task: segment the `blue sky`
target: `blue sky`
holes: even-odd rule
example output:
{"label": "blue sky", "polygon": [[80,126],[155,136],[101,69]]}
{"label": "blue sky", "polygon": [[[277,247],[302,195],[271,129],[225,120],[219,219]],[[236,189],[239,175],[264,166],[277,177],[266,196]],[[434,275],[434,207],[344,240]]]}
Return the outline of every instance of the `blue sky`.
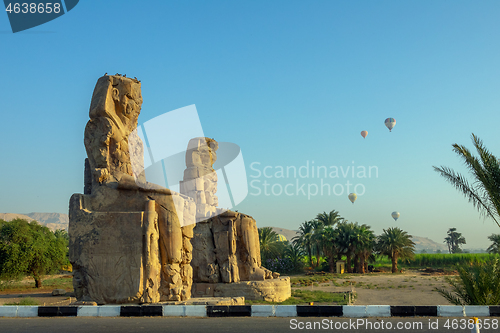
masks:
{"label": "blue sky", "polygon": [[[67,213],[69,196],[83,191],[84,132],[92,92],[97,79],[105,73],[122,73],[141,79],[144,102],[139,122],[143,123],[168,111],[195,104],[206,136],[221,142],[233,142],[241,147],[249,182],[257,180],[249,189],[249,196],[235,208],[254,217],[259,227],[272,226],[294,229],[320,212],[336,209],[348,220],[371,225],[378,235],[386,227],[398,226],[412,234],[442,242],[449,227],[456,227],[467,239],[466,248],[487,248],[487,236],[500,230],[491,220],[483,220],[466,199],[433,171],[432,166],[446,165],[462,172],[467,172],[450,148],[454,142],[472,148],[470,133],[476,133],[494,154],[499,155],[498,125],[500,121],[500,41],[500,1],[245,1],[82,1],[70,12],[53,21],[26,31],[12,34],[6,13],[0,15],[1,111],[3,128],[0,132],[0,212],[25,213],[34,211]],[[352,205],[345,194],[337,195],[255,195],[265,180],[277,189],[291,183],[320,184],[321,178],[265,178],[253,169],[277,170],[278,165],[300,167],[314,162],[314,166],[339,167],[377,167],[378,176],[322,179],[331,185],[351,183],[364,185],[365,193]],[[394,117],[398,122],[391,133],[383,125],[386,117]],[[396,210],[402,214],[396,223],[389,214]],[[363,129],[370,132],[365,140],[359,135]]]}

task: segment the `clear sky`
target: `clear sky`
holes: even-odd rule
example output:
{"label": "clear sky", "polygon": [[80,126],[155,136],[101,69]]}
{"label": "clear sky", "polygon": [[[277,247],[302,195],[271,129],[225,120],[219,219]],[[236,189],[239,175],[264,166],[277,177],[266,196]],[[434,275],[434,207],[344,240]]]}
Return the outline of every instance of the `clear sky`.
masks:
{"label": "clear sky", "polygon": [[[0,133],[0,213],[51,212],[67,213],[70,195],[83,192],[84,131],[93,89],[97,79],[105,73],[120,73],[141,79],[144,102],[139,122],[143,123],[168,111],[195,104],[206,136],[240,145],[245,163],[249,185],[249,196],[235,208],[254,217],[259,227],[272,226],[294,229],[324,211],[337,210],[348,220],[368,224],[379,234],[384,228],[398,226],[412,234],[442,242],[449,228],[454,227],[466,237],[468,248],[487,248],[487,236],[500,230],[491,220],[483,220],[468,201],[433,170],[432,166],[446,165],[465,173],[461,160],[452,152],[452,143],[463,144],[472,149],[471,132],[477,134],[494,154],[500,155],[499,127],[500,121],[500,1],[177,1],[83,0],[70,12],[53,21],[26,31],[12,34],[6,13],[0,14],[0,107],[2,126]],[[310,177],[276,178],[280,168],[308,166]],[[339,177],[312,177],[312,164],[332,170],[338,166]],[[308,197],[307,187],[321,186],[321,180],[342,195],[322,193]],[[347,180],[365,191],[352,205],[347,197]],[[398,122],[391,133],[384,125],[384,119],[394,117]],[[357,173],[343,176],[341,171],[354,166]],[[391,211],[400,211],[401,217],[396,223],[391,217]],[[289,183],[288,194],[276,195]],[[359,135],[363,129],[369,132],[365,140]],[[264,180],[269,184],[267,196],[264,191]],[[366,178],[357,172],[365,167]],[[304,193],[296,187],[305,184]]]}

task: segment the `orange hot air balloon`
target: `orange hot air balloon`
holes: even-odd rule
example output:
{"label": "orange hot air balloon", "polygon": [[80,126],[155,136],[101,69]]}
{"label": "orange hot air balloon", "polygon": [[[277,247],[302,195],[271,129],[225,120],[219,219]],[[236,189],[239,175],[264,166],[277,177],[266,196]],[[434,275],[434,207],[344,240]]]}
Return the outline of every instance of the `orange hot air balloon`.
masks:
{"label": "orange hot air balloon", "polygon": [[366,137],[368,133],[368,131],[361,131],[361,135],[363,138],[367,138]]}

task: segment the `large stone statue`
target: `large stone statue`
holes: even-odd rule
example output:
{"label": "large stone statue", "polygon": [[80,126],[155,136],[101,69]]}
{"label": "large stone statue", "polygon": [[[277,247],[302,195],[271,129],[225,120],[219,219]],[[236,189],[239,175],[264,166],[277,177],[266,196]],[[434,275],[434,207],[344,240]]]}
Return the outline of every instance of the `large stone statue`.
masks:
{"label": "large stone statue", "polygon": [[[190,140],[186,155],[186,169],[184,173],[184,180],[180,183],[181,192],[193,198],[197,205],[196,216],[197,221],[194,231],[194,235],[191,241],[193,246],[193,258],[191,263],[193,267],[193,281],[196,292],[194,296],[244,296],[250,299],[264,299],[270,301],[280,301],[290,297],[290,285],[288,277],[280,278],[278,273],[274,273],[261,266],[260,247],[258,232],[255,220],[250,216],[240,213],[217,208],[218,200],[216,195],[217,189],[217,173],[212,167],[217,158],[218,143],[213,139],[200,137]],[[252,283],[244,281],[257,281]],[[238,290],[238,295],[233,294]]]}
{"label": "large stone statue", "polygon": [[217,208],[217,175],[212,167],[216,159],[217,141],[205,138],[196,138],[190,141],[186,156],[186,168],[180,194],[146,181],[142,166],[144,147],[136,131],[138,117],[142,106],[141,85],[139,81],[118,75],[111,76],[105,75],[98,80],[92,98],[88,122],[85,130],[84,141],[88,157],[85,166],[85,194],[75,194],[70,198],[69,216],[69,254],[74,273],[73,283],[78,302],[95,302],[99,304],[152,303],[167,301],[185,301],[190,300],[194,281],[197,296],[244,296],[248,298],[280,301],[290,297],[289,277],[282,278],[261,266],[258,234],[255,221],[250,216]]}
{"label": "large stone statue", "polygon": [[103,76],[97,82],[91,102],[90,119],[86,127],[84,141],[88,156],[85,179],[85,195],[76,194],[71,197],[69,214],[70,256],[74,271],[74,284],[77,300],[94,301],[101,304],[110,303],[146,303],[171,300],[176,301],[189,299],[191,294],[192,270],[190,263],[192,256],[191,240],[195,219],[195,202],[190,198],[146,182],[143,174],[134,174],[133,163],[142,163],[143,145],[135,131],[142,102],[140,81],[120,76]]}

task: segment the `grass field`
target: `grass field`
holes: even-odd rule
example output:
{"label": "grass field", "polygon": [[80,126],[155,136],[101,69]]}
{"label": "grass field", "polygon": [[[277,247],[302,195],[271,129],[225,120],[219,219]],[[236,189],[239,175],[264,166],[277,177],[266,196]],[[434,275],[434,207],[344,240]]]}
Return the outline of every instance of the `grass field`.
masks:
{"label": "grass field", "polygon": [[54,289],[64,289],[69,290],[73,289],[72,279],[72,275],[65,275],[63,276],[49,276],[43,280],[42,288],[35,288],[35,284],[32,278],[27,278],[21,281],[12,281],[10,282],[0,281],[0,292],[20,292],[29,290],[36,291],[50,291]]}
{"label": "grass field", "polygon": [[[458,254],[416,254],[414,258],[410,260],[398,260],[398,268],[424,268],[429,267],[433,268],[452,269],[458,264],[465,264],[469,262],[477,261],[482,262],[494,259],[500,259],[500,255],[496,254],[478,253],[471,254],[463,253]],[[386,257],[378,257],[374,265],[376,267],[391,267],[391,261]]]}

